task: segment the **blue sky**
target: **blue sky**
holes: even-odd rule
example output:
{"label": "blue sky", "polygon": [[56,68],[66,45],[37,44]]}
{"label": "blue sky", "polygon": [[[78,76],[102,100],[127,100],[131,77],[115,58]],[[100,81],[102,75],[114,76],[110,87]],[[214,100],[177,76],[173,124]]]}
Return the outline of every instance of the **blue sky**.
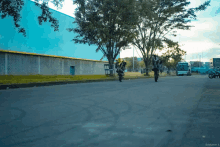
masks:
{"label": "blue sky", "polygon": [[[183,30],[177,31],[177,37],[171,37],[174,41],[179,41],[182,46],[182,49],[186,51],[187,52],[186,59],[188,61],[194,61],[199,60],[199,57],[201,57],[201,61],[205,62],[209,61],[210,58],[215,58],[220,57],[220,29],[218,24],[220,24],[220,1],[218,0],[211,0],[211,6],[208,7],[205,11],[199,12],[197,14],[197,21],[193,21],[189,24],[194,26],[196,26],[190,29],[192,30]],[[49,2],[49,7],[55,10],[70,16],[74,18],[74,11],[76,7],[77,6],[73,6],[73,1],[71,0],[64,0],[62,9],[57,9],[57,8],[53,6],[53,4]],[[189,8],[194,7],[196,7],[205,2],[207,0],[188,0],[192,3],[189,6]],[[127,57],[132,57],[133,55],[133,51],[134,50],[130,49],[128,50],[122,51],[120,55],[122,58]],[[141,57],[141,53],[136,48],[134,51],[134,56]],[[159,55],[163,53],[161,52],[157,52]]]}

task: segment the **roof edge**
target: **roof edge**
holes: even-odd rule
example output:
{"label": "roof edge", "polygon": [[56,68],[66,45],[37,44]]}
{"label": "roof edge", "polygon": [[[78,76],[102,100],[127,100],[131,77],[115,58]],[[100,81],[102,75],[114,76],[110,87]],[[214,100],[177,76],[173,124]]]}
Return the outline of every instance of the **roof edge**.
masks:
{"label": "roof edge", "polygon": [[39,54],[35,53],[21,52],[19,51],[5,50],[0,49],[0,52],[10,53],[19,54],[23,54],[30,55],[39,56],[50,57],[57,58],[70,59],[81,60],[86,61],[101,62],[108,63],[108,61],[102,61],[98,60],[86,59],[81,58],[67,57],[63,56],[51,55]]}

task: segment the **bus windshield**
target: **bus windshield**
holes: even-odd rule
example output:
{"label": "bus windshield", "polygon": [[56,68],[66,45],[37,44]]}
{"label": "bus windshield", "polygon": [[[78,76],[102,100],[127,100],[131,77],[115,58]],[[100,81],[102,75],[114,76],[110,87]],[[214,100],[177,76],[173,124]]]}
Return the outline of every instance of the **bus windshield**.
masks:
{"label": "bus windshield", "polygon": [[178,63],[177,70],[180,71],[188,71],[188,64],[186,63],[180,63],[179,65]]}

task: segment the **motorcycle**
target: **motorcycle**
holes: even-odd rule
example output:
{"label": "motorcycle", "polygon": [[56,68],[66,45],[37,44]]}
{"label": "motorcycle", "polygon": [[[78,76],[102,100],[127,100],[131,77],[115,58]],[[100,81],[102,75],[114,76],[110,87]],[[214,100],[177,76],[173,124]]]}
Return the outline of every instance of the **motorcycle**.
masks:
{"label": "motorcycle", "polygon": [[154,76],[155,82],[157,82],[159,77],[159,71],[161,70],[162,66],[162,60],[160,60],[155,54],[152,60],[152,61],[154,68],[151,70],[154,71]]}
{"label": "motorcycle", "polygon": [[214,71],[209,71],[208,77],[211,79],[213,78],[215,74]]}
{"label": "motorcycle", "polygon": [[156,83],[157,82],[159,77],[159,70],[156,68],[153,69],[154,73],[154,77]]}
{"label": "motorcycle", "polygon": [[220,72],[213,70],[214,71],[209,71],[208,77],[211,78],[209,79],[215,78],[220,76]]}
{"label": "motorcycle", "polygon": [[119,77],[119,81],[122,82],[122,80],[124,77],[124,72],[126,64],[126,62],[122,61],[122,64],[121,62],[119,66],[119,63],[116,63],[116,68],[117,68],[116,72],[117,72]]}
{"label": "motorcycle", "polygon": [[124,73],[122,69],[119,69],[115,72],[117,72],[119,77],[119,81],[122,82],[122,80],[124,77],[123,78],[124,74]]}

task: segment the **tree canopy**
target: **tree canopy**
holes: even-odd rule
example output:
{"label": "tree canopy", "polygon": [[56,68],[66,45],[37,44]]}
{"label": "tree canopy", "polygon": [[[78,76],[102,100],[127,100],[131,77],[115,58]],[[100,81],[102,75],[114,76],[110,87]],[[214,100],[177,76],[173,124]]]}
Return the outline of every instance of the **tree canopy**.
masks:
{"label": "tree canopy", "polygon": [[192,19],[196,19],[197,17],[195,13],[198,11],[202,11],[206,9],[210,4],[210,0],[195,8],[191,8],[187,9],[185,8],[191,3],[186,0],[138,0],[136,6],[136,10],[139,14],[140,23],[139,23],[134,31],[137,35],[133,41],[132,44],[136,46],[142,53],[146,68],[150,65],[151,59],[156,50],[162,50],[165,45],[172,46],[179,44],[166,37],[169,34],[176,37],[176,30],[180,29],[184,30],[188,30],[193,26],[187,25]]}
{"label": "tree canopy", "polygon": [[167,67],[168,69],[173,68],[175,68],[178,62],[182,61],[182,59],[183,61],[182,56],[186,54],[186,52],[180,48],[179,44],[175,44],[172,46],[170,46],[166,48],[167,51],[166,52],[162,54],[161,59],[163,63],[163,65]]}
{"label": "tree canopy", "polygon": [[74,23],[77,23],[77,28],[70,28],[67,30],[79,34],[72,40],[76,43],[81,43],[91,45],[97,45],[98,47],[95,51],[102,51],[103,57],[107,57],[111,68],[111,66],[122,48],[126,46],[134,39],[135,35],[131,30],[134,29],[138,22],[137,15],[134,10],[133,7],[135,0],[104,0],[106,1],[100,0],[75,0],[74,3],[78,6],[75,13],[75,19]]}
{"label": "tree canopy", "polygon": [[[18,28],[18,32],[21,33],[26,37],[26,33],[25,28],[19,25],[19,23],[22,17],[20,14],[21,11],[24,5],[24,1],[22,0],[1,0],[0,3],[0,13],[1,19],[3,19],[7,16],[9,16],[13,17],[15,27]],[[48,2],[46,2],[43,0],[35,0],[35,5],[41,8],[42,12],[41,16],[38,17],[38,21],[41,26],[43,21],[46,22],[48,19],[50,23],[51,21],[51,27],[53,27],[55,32],[59,30],[59,26],[58,21],[56,18],[52,17],[52,12],[49,11]],[[49,0],[57,7],[62,7],[62,2],[65,0]],[[43,4],[38,4],[41,3]]]}

